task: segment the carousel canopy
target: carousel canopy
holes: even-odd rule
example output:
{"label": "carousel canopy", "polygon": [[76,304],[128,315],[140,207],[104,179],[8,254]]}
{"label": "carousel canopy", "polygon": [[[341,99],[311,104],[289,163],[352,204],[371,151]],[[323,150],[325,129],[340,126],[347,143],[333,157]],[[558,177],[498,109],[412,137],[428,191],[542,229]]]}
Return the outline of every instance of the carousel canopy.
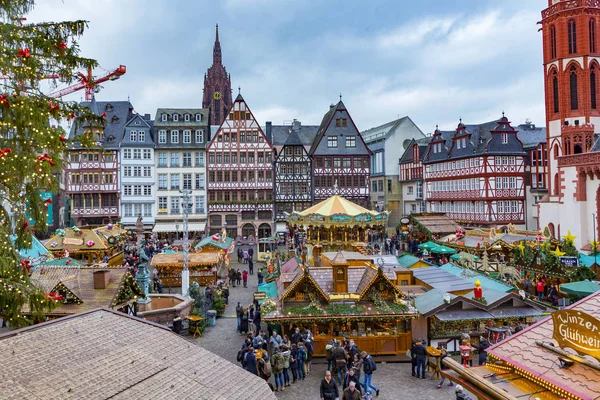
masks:
{"label": "carousel canopy", "polygon": [[386,211],[380,213],[375,211],[369,210],[350,201],[338,195],[333,196],[301,212],[294,212],[288,215],[288,219],[292,221],[311,223],[318,222],[324,222],[326,218],[333,223],[342,224],[371,223],[375,221],[386,221],[390,212]]}

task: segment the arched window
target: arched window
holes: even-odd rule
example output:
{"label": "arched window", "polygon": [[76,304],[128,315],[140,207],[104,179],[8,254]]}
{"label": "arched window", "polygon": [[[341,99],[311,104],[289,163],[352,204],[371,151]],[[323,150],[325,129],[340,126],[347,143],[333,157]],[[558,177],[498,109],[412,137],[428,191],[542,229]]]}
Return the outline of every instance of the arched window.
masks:
{"label": "arched window", "polygon": [[589,20],[589,38],[590,52],[595,54],[596,50],[595,39],[595,18],[594,20],[593,18]]}
{"label": "arched window", "polygon": [[559,148],[558,144],[555,144],[554,147],[554,159],[558,159],[559,155]]}
{"label": "arched window", "polygon": [[419,146],[415,144],[413,147],[413,162],[418,162],[419,160]]}
{"label": "arched window", "polygon": [[577,78],[577,74],[575,66],[571,66],[570,69],[570,98],[571,110],[577,110],[578,108],[578,99]]}
{"label": "arched window", "polygon": [[554,177],[554,181],[553,190],[554,195],[559,195],[560,191],[559,184],[559,177],[558,173],[555,173]]}
{"label": "arched window", "polygon": [[552,59],[556,58],[556,30],[554,25],[550,25],[550,47],[551,57]]}
{"label": "arched window", "polygon": [[576,28],[576,24],[575,20],[572,19],[568,21],[568,46],[569,54],[572,54],[577,52],[577,47]]}
{"label": "arched window", "polygon": [[553,98],[554,112],[557,113],[559,112],[559,89],[557,73],[558,72],[554,71],[553,76],[552,83],[553,81]]}
{"label": "arched window", "polygon": [[582,145],[580,144],[575,144],[574,149],[574,154],[581,154],[583,152]]}
{"label": "arched window", "polygon": [[590,90],[591,108],[596,110],[597,106],[596,83],[596,67],[592,64],[590,75]]}

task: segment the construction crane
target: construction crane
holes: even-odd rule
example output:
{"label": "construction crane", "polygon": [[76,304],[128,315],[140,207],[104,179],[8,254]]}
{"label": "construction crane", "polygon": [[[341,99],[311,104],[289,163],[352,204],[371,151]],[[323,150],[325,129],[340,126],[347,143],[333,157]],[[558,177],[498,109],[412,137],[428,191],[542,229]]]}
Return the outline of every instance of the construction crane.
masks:
{"label": "construction crane", "polygon": [[79,82],[66,88],[52,92],[47,96],[58,98],[75,92],[82,89],[85,89],[85,101],[91,101],[94,93],[97,89],[98,85],[109,80],[116,80],[126,73],[126,66],[120,65],[119,67],[103,76],[96,78],[92,77],[92,69],[88,67],[87,76],[81,72],[78,73],[79,78]]}

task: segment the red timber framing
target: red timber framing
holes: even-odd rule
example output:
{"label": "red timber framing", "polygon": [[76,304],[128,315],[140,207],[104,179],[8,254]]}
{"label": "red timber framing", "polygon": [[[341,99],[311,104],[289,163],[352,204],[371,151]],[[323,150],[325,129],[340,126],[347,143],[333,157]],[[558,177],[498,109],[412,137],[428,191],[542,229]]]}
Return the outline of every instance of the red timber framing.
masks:
{"label": "red timber framing", "polygon": [[370,202],[369,191],[369,156],[334,156],[330,157],[326,156],[314,156],[313,160],[314,164],[315,202],[324,200],[334,195],[335,190],[334,186],[337,184],[337,194],[354,202],[364,207],[368,207]]}
{"label": "red timber framing", "polygon": [[285,212],[301,211],[311,206],[313,201],[312,179],[311,176],[312,164],[311,159],[303,145],[284,145],[281,152],[277,157],[275,161],[275,186],[274,190],[276,209],[276,221],[283,221],[286,219]]}
{"label": "red timber framing", "polygon": [[208,196],[209,228],[211,233],[220,232],[225,226],[230,236],[253,234],[260,237],[271,235],[273,219],[273,171],[272,162],[273,148],[241,95],[238,95],[230,111],[207,147],[208,161]]}
{"label": "red timber framing", "polygon": [[71,214],[77,225],[90,224],[103,224],[117,221],[119,217],[119,203],[118,199],[119,193],[119,160],[117,151],[88,150],[72,149],[69,153],[69,160],[65,168],[65,180],[66,194],[71,198]]}

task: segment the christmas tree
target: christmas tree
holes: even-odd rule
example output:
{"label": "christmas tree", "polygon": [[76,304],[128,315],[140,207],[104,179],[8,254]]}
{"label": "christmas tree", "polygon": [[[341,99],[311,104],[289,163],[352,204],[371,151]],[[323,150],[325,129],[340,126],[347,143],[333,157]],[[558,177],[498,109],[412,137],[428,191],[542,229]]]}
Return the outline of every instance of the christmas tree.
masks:
{"label": "christmas tree", "polygon": [[[33,233],[47,230],[47,212],[48,202],[41,199],[41,191],[55,191],[57,187],[57,175],[62,169],[65,151],[69,145],[66,132],[59,125],[61,121],[98,126],[103,124],[102,118],[74,103],[69,103],[46,96],[40,86],[41,82],[50,80],[51,84],[70,83],[77,79],[77,72],[81,69],[96,66],[96,61],[80,57],[77,41],[87,26],[85,21],[27,23],[26,15],[34,6],[34,0],[0,0],[0,315],[14,327],[28,323],[20,313],[26,304],[35,321],[43,319],[43,312],[54,303],[29,281],[29,266],[26,261],[20,262],[17,250],[31,247],[31,237]],[[80,146],[92,146],[91,137],[79,139]]]}

